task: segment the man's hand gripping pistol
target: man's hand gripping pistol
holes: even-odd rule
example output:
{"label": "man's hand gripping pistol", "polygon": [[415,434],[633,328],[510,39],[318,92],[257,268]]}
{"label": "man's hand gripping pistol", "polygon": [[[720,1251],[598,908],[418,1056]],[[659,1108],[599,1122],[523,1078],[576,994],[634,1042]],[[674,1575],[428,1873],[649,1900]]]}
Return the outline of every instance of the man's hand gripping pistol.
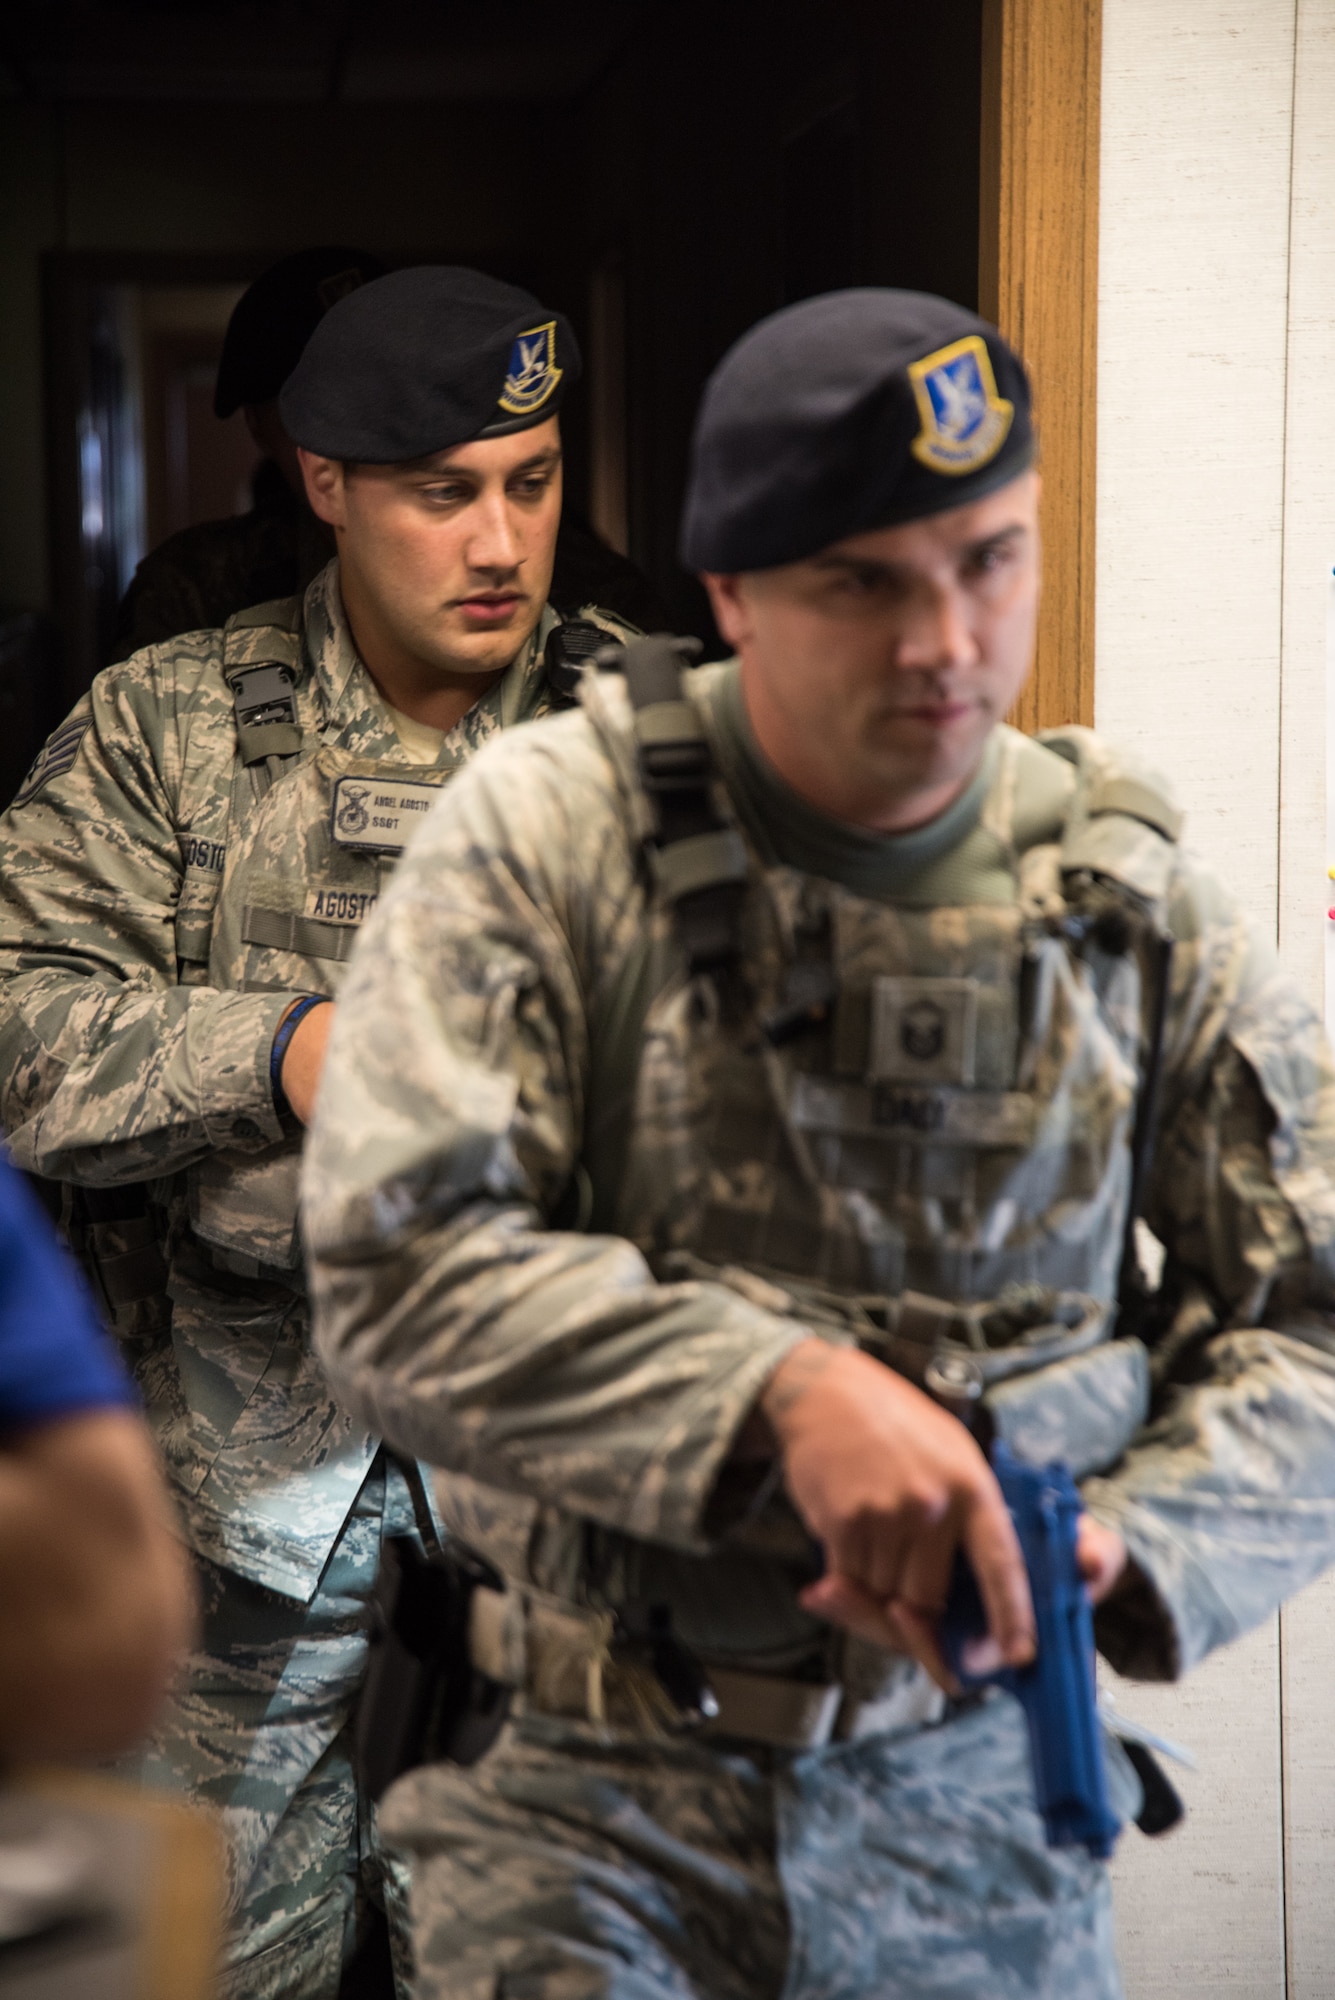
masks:
{"label": "man's hand gripping pistol", "polygon": [[1083,1844],[1096,1859],[1110,1856],[1121,1824],[1109,1804],[1102,1725],[1098,1714],[1092,1615],[1088,1593],[1077,1560],[1077,1523],[1082,1506],[1068,1467],[1058,1462],[1039,1469],[1023,1463],[999,1440],[991,1451],[992,1466],[1015,1525],[1028,1573],[1035,1615],[1036,1656],[1029,1665],[974,1677],[967,1665],[971,1642],[984,1638],[988,1624],[978,1587],[965,1557],[957,1557],[951,1592],[940,1627],[941,1652],[964,1688],[993,1683],[1007,1688],[1020,1701],[1027,1725],[1036,1795],[1049,1846]]}

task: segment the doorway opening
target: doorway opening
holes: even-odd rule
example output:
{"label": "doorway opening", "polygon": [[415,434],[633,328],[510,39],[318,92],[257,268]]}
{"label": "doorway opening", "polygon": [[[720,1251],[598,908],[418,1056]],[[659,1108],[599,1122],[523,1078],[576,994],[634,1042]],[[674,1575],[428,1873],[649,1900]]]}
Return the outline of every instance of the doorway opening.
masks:
{"label": "doorway opening", "polygon": [[[893,283],[977,303],[983,0],[941,0],[932,10],[851,0],[574,4],[549,15],[521,0],[494,26],[438,8],[349,11],[330,2],[299,9],[308,37],[329,28],[331,60],[316,93],[292,46],[291,100],[281,102],[277,25],[299,11],[281,0],[261,16],[232,9],[84,8],[61,49],[32,53],[31,74],[73,94],[90,22],[116,14],[118,68],[102,82],[120,116],[70,100],[60,126],[69,201],[96,170],[156,202],[149,165],[191,132],[191,203],[168,250],[157,217],[117,210],[118,243],[50,250],[46,265],[52,598],[64,637],[64,696],[72,701],[104,661],[119,599],[140,556],[175,529],[246,505],[255,459],[239,418],[223,426],[211,415],[212,374],[227,314],[243,286],[283,253],[322,241],[357,241],[391,266],[427,260],[467,262],[523,284],[571,317],[586,355],[586,376],[564,411],[568,504],[647,574],[671,624],[717,645],[703,593],[677,562],[678,523],[693,416],[707,375],[733,340],[762,315],[810,294],[852,283]],[[227,68],[208,80],[202,52],[227,12]],[[528,29],[545,59],[515,62],[515,32]],[[123,247],[150,228],[158,248]]]}

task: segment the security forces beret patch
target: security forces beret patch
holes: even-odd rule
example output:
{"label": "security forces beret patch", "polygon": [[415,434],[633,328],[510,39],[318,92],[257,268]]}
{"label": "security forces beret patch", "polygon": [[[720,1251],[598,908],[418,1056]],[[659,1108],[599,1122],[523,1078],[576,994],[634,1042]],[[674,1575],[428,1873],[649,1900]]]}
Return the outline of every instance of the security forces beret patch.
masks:
{"label": "security forces beret patch", "polygon": [[463,267],[425,266],[394,272],[352,293],[332,307],[315,331],[281,394],[280,408],[285,428],[300,446],[328,457],[368,463],[393,463],[416,459],[480,437],[522,430],[552,417],[580,368],[579,350],[566,320],[520,289]]}
{"label": "security forces beret patch", "polygon": [[226,420],[242,405],[264,403],[276,398],[324,314],[346,294],[384,275],[386,267],[372,254],[345,246],[327,244],[284,257],[253,282],[239,300],[228,322],[216,380],[214,405],[217,416]]}
{"label": "security forces beret patch", "polygon": [[957,305],[928,294],[865,287],[826,294],[779,311],[747,332],[726,355],[708,382],[697,421],[681,537],[682,559],[690,569],[730,572],[767,568],[802,559],[850,535],[928,516],[981,497],[1027,468],[1035,452],[1025,367],[993,326]]}

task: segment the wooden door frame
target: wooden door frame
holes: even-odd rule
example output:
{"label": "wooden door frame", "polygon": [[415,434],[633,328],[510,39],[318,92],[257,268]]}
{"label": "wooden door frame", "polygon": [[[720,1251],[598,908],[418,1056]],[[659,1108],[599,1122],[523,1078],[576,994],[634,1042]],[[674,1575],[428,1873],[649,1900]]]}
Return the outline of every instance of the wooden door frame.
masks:
{"label": "wooden door frame", "polygon": [[981,123],[979,311],[994,321],[1024,357],[1033,378],[1043,477],[1044,588],[1034,671],[1012,718],[1028,730],[1071,722],[1092,725],[1094,716],[1095,556],[1099,134],[1102,0],[984,0]]}

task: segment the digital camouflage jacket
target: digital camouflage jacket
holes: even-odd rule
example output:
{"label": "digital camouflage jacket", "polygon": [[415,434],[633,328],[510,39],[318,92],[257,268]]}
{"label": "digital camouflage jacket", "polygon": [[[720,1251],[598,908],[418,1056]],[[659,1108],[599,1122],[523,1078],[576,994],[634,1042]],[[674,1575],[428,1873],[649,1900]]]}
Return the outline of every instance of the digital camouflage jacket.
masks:
{"label": "digital camouflage jacket", "polygon": [[[295,993],[336,993],[350,948],[411,830],[440,786],[497,730],[540,713],[550,702],[541,649],[557,617],[550,609],[514,664],[447,736],[434,767],[407,762],[388,710],[354,651],[331,563],[301,597],[255,607],[216,631],[187,633],[107,668],[50,741],[0,826],[0,1090],[11,1150],[21,1167],[100,1194],[89,1235],[105,1297],[130,1352],[196,1549],[222,1565],[299,1601],[309,1599],[375,1450],[376,1440],[333,1400],[310,1353],[296,1199],[301,1133],[275,1110],[269,1068],[273,1032]],[[260,664],[280,666],[288,680],[296,720],[240,742],[230,676]],[[104,1191],[131,1189],[120,1206]]]}
{"label": "digital camouflage jacket", "polygon": [[[572,1596],[670,1602],[682,1637],[713,1659],[796,1671],[820,1636],[796,1608],[791,1573],[719,1504],[737,1432],[779,1359],[809,1329],[879,1348],[905,1288],[964,1305],[1017,1283],[1076,1288],[1095,1300],[1094,1321],[1037,1355],[1002,1319],[979,1334],[1003,1432],[1015,1383],[1027,1386],[1013,1415],[1020,1447],[1077,1459],[1089,1510],[1124,1534],[1139,1580],[1100,1615],[1100,1645],[1124,1671],[1171,1676],[1255,1623],[1335,1557],[1335,1095],[1322,1031],[1222,891],[1178,845],[1155,793],[1087,731],[1040,744],[1001,728],[960,838],[887,896],[772,858],[755,817],[742,815],[749,862],[741,921],[741,1000],[688,971],[643,841],[650,823],[623,681],[586,676],[583,709],[491,745],[433,814],[367,927],[344,990],[304,1177],[318,1350],[347,1406],[399,1446],[445,1469],[445,1506],[515,1578]],[[1089,887],[1112,886],[1175,938],[1158,1132],[1145,1212],[1167,1255],[1150,1351],[1112,1318],[1146,1010],[1137,959],[1110,934],[1079,944],[1071,913]],[[793,1038],[763,1033],[813,962],[838,995],[825,1025]],[[721,712],[735,668],[687,677],[726,775]]]}

